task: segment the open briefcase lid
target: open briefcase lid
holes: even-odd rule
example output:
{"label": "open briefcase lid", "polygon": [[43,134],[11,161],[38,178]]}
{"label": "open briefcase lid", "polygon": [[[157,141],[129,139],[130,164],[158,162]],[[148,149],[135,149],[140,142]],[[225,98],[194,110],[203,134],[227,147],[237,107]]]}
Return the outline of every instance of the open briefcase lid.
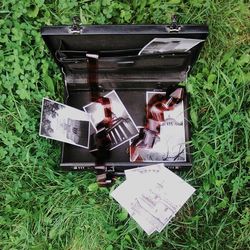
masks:
{"label": "open briefcase lid", "polygon": [[[144,46],[155,38],[188,38],[205,40],[208,34],[208,27],[205,25],[178,25],[175,23],[171,25],[88,25],[80,26],[76,25],[70,26],[51,26],[43,27],[41,32],[44,40],[55,60],[65,74],[65,79],[68,84],[80,84],[84,87],[88,88],[87,83],[87,53],[97,54],[99,58],[98,63],[98,80],[100,84],[112,84],[108,87],[115,88],[119,88],[119,86],[131,88],[137,88],[142,86],[139,82],[177,83],[186,79],[187,74],[194,64],[197,59],[204,42],[200,43],[187,52],[169,53],[146,55],[137,55]],[[131,83],[126,85],[124,82]]]}

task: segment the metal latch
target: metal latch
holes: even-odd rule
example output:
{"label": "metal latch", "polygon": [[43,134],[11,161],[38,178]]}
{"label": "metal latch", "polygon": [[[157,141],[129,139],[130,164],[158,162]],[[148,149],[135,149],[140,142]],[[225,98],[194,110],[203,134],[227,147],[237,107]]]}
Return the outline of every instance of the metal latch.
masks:
{"label": "metal latch", "polygon": [[115,172],[114,166],[108,166],[108,167],[104,164],[100,165],[96,165],[94,168],[96,172],[96,179],[99,186],[103,187],[107,186],[111,184],[114,178],[114,170]]}
{"label": "metal latch", "polygon": [[73,24],[72,25],[69,29],[69,33],[73,34],[77,34],[76,35],[81,33],[82,29],[82,27],[80,25],[80,18],[78,16],[74,16],[72,19]]}
{"label": "metal latch", "polygon": [[172,21],[171,25],[167,26],[166,27],[167,32],[179,32],[181,30],[181,26],[177,24],[177,19],[176,15],[173,15],[172,17]]}
{"label": "metal latch", "polygon": [[111,173],[115,173],[115,169],[114,165],[109,166],[107,168],[107,172]]}

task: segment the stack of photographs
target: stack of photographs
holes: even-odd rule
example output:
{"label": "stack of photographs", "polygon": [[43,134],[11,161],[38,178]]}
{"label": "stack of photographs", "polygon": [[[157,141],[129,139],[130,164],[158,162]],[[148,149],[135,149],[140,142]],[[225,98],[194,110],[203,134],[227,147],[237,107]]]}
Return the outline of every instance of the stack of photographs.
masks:
{"label": "stack of photographs", "polygon": [[177,213],[195,191],[193,187],[187,183],[178,176],[166,168],[162,162],[161,164],[151,165],[144,167],[137,168],[126,170],[125,171],[126,180],[111,193],[111,195],[123,208],[127,210],[130,215],[149,236],[154,232],[161,232],[170,221],[174,218]]}

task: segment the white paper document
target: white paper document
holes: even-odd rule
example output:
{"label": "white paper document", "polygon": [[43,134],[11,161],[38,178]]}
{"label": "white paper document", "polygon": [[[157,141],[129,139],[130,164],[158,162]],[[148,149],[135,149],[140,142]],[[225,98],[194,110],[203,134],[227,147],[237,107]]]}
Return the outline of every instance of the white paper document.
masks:
{"label": "white paper document", "polygon": [[135,168],[136,169],[125,170],[126,181],[124,182],[111,193],[111,195],[123,208],[127,210],[130,215],[140,226],[145,232],[149,235],[156,231],[160,233],[194,192],[195,189],[171,171],[164,167],[164,164],[155,164],[150,166]]}

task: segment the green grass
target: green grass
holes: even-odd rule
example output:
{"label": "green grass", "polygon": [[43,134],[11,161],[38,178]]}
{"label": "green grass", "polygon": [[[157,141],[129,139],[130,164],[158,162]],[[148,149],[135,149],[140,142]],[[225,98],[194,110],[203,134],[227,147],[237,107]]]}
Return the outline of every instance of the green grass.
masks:
{"label": "green grass", "polygon": [[[249,191],[248,187],[250,154],[249,147],[249,109],[250,105],[249,62],[249,15],[247,1],[232,0],[216,1],[195,0],[185,1],[177,0],[163,1],[155,0],[111,1],[107,0],[99,1],[45,1],[41,0],[29,1],[3,0],[0,4],[0,163],[0,249],[85,249],[89,250],[144,249],[249,249],[250,222]],[[60,144],[38,137],[41,99],[45,96],[61,101],[63,84],[61,75],[42,40],[39,31],[42,25],[63,24],[71,24],[71,16],[79,15],[82,23],[113,23],[168,23],[173,12],[178,15],[180,23],[208,23],[210,30],[209,38],[196,65],[186,83],[191,99],[192,136],[194,165],[192,170],[180,174],[197,189],[195,194],[162,233],[147,237],[109,196],[110,190],[96,187],[94,174],[89,173],[62,173],[57,171]]]}

